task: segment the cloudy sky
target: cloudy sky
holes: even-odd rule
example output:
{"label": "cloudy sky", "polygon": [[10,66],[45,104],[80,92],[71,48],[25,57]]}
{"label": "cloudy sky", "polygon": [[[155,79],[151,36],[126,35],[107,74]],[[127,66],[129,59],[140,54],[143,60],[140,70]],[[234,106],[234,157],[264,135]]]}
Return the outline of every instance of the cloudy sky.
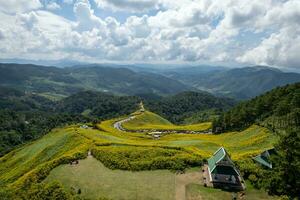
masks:
{"label": "cloudy sky", "polygon": [[171,63],[209,63],[247,65],[257,64],[299,69],[300,65],[300,0],[0,0],[0,59],[7,59],[14,58],[36,60],[75,60],[89,62],[122,62]]}

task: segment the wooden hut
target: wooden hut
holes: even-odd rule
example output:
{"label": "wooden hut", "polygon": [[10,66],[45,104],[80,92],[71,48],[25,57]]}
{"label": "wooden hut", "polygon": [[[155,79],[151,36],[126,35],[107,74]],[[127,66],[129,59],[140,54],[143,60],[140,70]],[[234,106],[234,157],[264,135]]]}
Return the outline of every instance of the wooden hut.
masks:
{"label": "wooden hut", "polygon": [[243,183],[243,180],[238,170],[235,166],[226,150],[222,147],[221,147],[214,153],[212,157],[208,159],[208,166],[209,180],[212,184],[215,187],[227,189],[245,190],[245,187]]}

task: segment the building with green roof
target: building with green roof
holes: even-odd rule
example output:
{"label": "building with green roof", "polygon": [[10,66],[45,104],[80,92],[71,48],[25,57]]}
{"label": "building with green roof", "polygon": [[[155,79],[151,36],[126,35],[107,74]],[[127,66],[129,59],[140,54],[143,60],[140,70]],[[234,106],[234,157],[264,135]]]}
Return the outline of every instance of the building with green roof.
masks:
{"label": "building with green roof", "polygon": [[212,157],[208,159],[208,166],[209,180],[213,185],[214,187],[218,187],[231,189],[235,189],[242,190],[245,188],[243,182],[242,178],[239,172],[230,158],[230,157],[226,150],[222,147],[221,147],[214,153]]}
{"label": "building with green roof", "polygon": [[271,149],[267,150],[261,153],[261,154],[254,157],[253,156],[253,160],[260,164],[261,165],[267,168],[272,169],[272,164],[270,158],[271,155],[276,154],[275,149]]}

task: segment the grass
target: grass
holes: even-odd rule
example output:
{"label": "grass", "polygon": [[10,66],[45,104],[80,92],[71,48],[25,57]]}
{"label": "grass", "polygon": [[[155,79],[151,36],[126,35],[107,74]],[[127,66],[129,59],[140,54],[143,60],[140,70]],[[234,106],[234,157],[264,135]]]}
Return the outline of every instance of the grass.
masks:
{"label": "grass", "polygon": [[[51,171],[50,175],[46,178],[45,182],[48,183],[52,181],[59,180],[67,190],[76,192],[79,188],[81,191],[80,197],[90,199],[108,198],[114,200],[120,199],[125,200],[142,199],[146,200],[150,199],[173,200],[177,187],[176,187],[177,175],[169,171],[163,170],[134,172],[119,170],[111,170],[107,168],[99,161],[92,157],[87,157],[89,158],[79,161],[78,165],[73,166],[69,165],[62,165]],[[232,193],[218,189],[204,187],[203,185],[191,183],[186,186],[186,196],[188,200],[196,199],[211,200],[232,200]],[[265,191],[254,189],[252,185],[247,182],[247,188],[245,192],[246,199],[257,200],[273,200],[277,199],[276,197],[267,195]],[[185,173],[191,173],[199,171],[199,168],[193,168]]]}
{"label": "grass", "polygon": [[189,125],[175,125],[170,122],[169,121],[154,113],[147,111],[135,116],[135,118],[129,121],[122,124],[123,127],[128,130],[164,130],[185,131],[202,131],[207,130],[211,128],[211,122],[202,123]]}
{"label": "grass", "polygon": [[[188,184],[186,188],[186,195],[188,200],[196,199],[207,200],[221,200],[219,199],[226,200],[232,200],[233,194],[233,193],[221,190],[221,189],[210,188],[197,184]],[[254,189],[252,185],[248,182],[247,183],[247,188],[245,192],[245,196],[246,197],[242,198],[238,196],[238,199],[260,200],[275,200],[279,198],[274,196],[269,196],[265,191]]]}
{"label": "grass", "polygon": [[188,200],[191,199],[212,200],[221,200],[219,199],[226,200],[232,200],[232,194],[228,192],[227,192],[217,189],[205,187],[201,185],[197,184],[188,184],[186,188],[186,196]]}
{"label": "grass", "polygon": [[71,187],[78,189],[80,188],[82,192],[81,197],[91,199],[98,199],[99,197],[103,197],[111,199],[126,199],[130,200],[135,199],[151,199],[172,200],[174,199],[175,185],[175,174],[165,170],[135,172],[116,170],[111,170],[103,166],[103,164],[92,157],[87,157],[89,158],[80,161],[79,165],[75,166],[66,165],[62,165],[54,169],[50,174],[45,181],[50,182],[54,180],[59,180],[64,185],[66,189],[71,190]]}

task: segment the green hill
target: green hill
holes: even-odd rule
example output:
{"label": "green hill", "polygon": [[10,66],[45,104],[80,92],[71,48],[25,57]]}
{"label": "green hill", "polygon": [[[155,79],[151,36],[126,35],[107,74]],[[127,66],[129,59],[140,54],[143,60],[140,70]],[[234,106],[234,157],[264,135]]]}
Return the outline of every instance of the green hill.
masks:
{"label": "green hill", "polygon": [[212,126],[210,122],[196,124],[188,125],[175,125],[170,122],[169,121],[154,113],[147,111],[144,112],[134,116],[136,117],[135,118],[122,124],[123,127],[128,130],[170,130],[185,131],[183,130],[192,131],[203,131],[208,129]]}

